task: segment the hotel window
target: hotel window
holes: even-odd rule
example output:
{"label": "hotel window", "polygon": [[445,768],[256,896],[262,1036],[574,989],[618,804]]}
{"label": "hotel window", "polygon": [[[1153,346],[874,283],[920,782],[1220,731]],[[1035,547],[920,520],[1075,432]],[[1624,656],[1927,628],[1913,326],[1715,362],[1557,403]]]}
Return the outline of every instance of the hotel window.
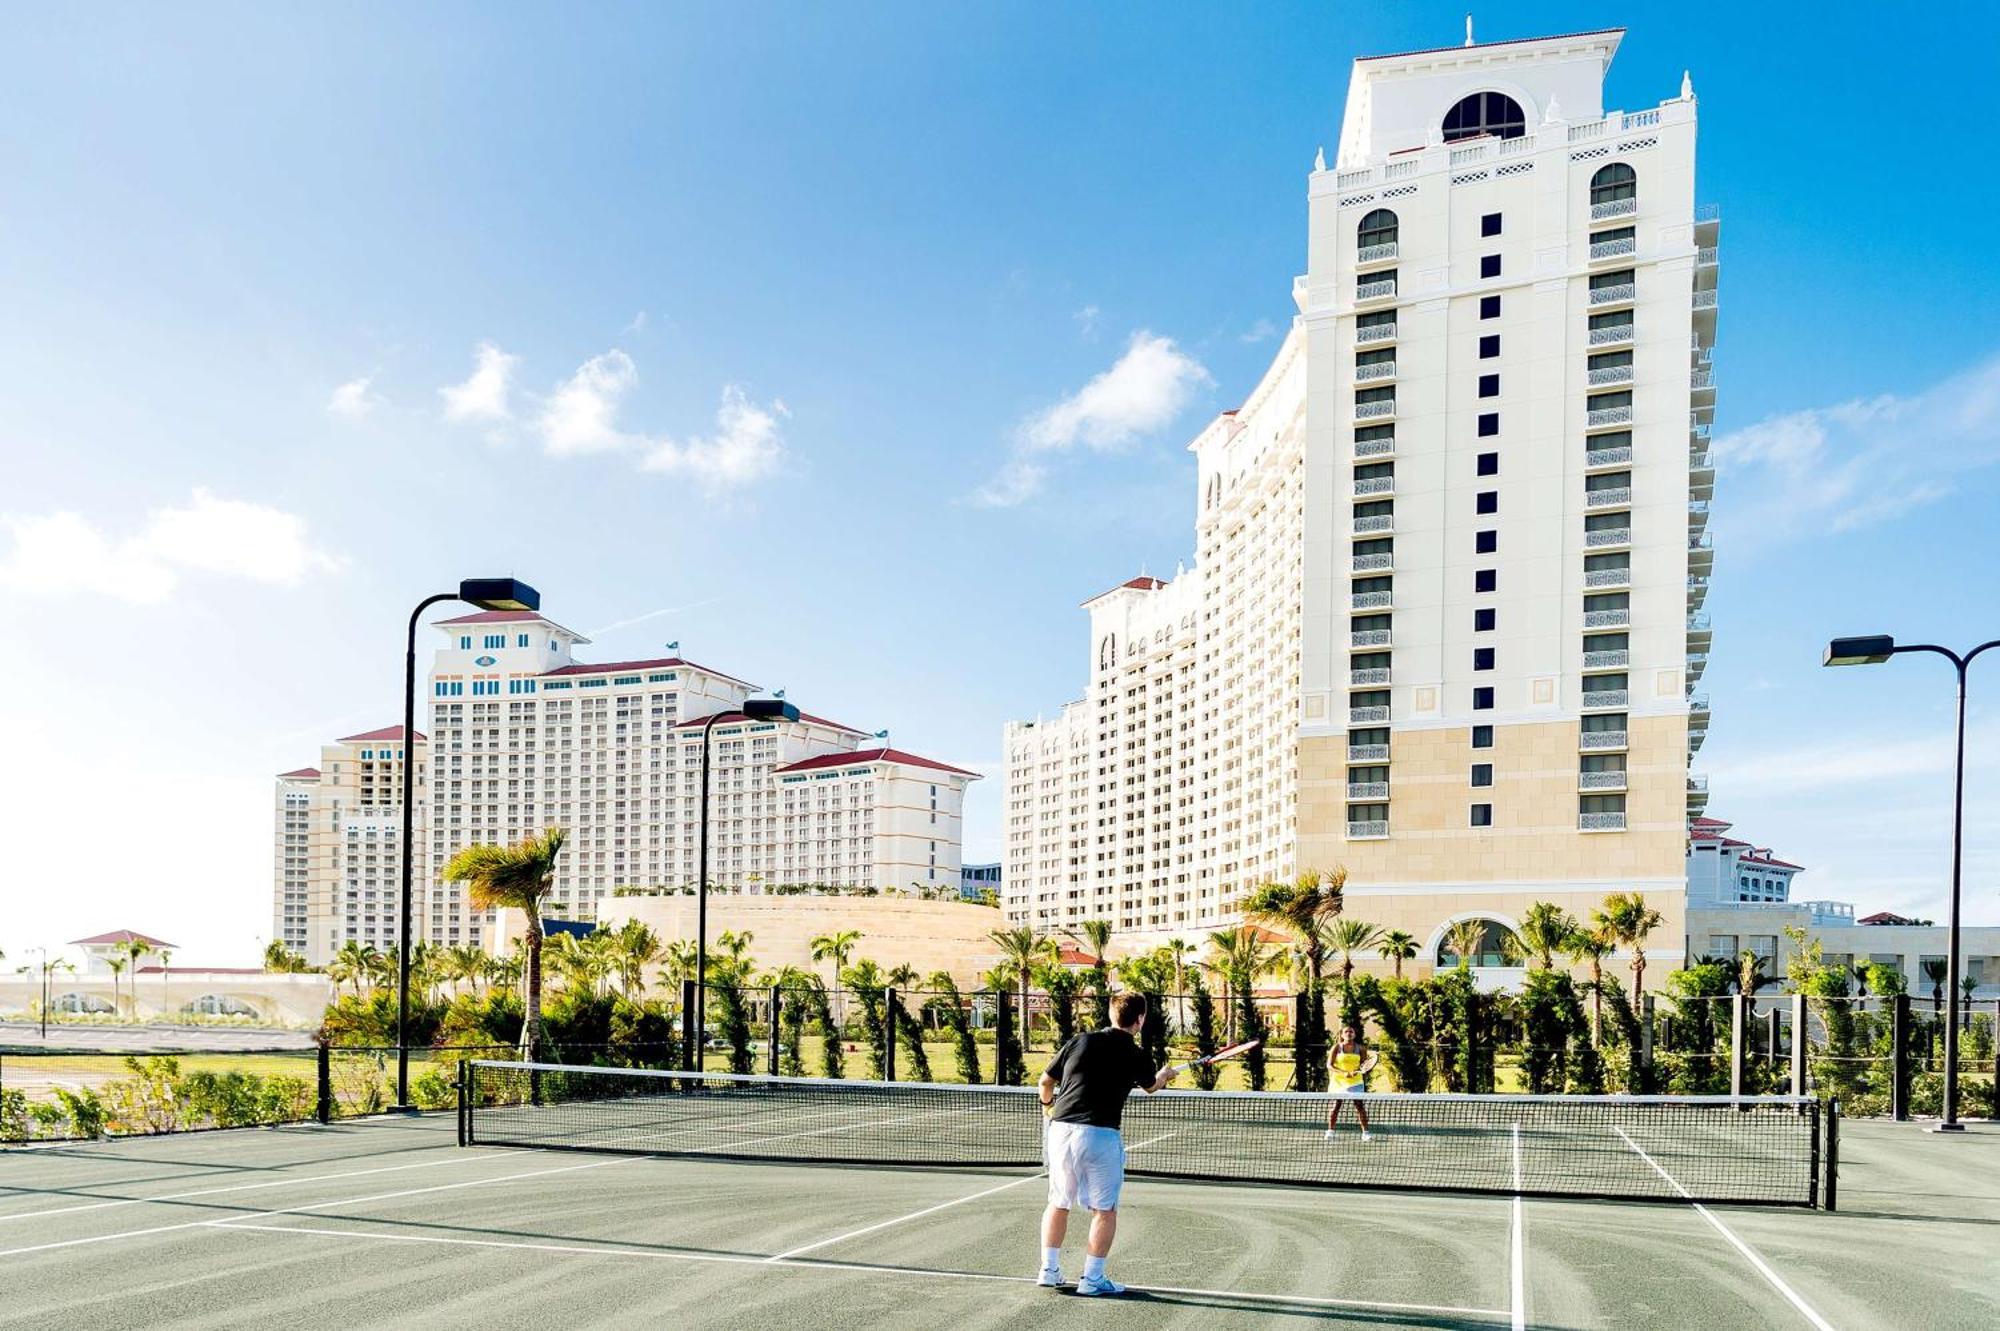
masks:
{"label": "hotel window", "polygon": [[1592,177],[1590,185],[1590,200],[1593,205],[1620,200],[1636,198],[1636,173],[1630,165],[1622,162],[1614,162],[1599,169]]}
{"label": "hotel window", "polygon": [[1500,317],[1501,312],[1501,297],[1497,295],[1489,295],[1480,297],[1479,316],[1482,320]]}
{"label": "hotel window", "polygon": [[1489,647],[1474,648],[1473,659],[1473,670],[1478,671],[1488,671],[1496,668],[1496,649]]}
{"label": "hotel window", "polygon": [[1479,358],[1484,359],[1496,358],[1500,353],[1500,335],[1482,335],[1479,340]]}
{"label": "hotel window", "polygon": [[1477,475],[1482,476],[1498,475],[1499,469],[1499,455],[1495,453],[1483,453],[1478,455],[1476,465]]}
{"label": "hotel window", "polygon": [[1497,491],[1481,491],[1476,494],[1476,513],[1482,515],[1497,514],[1499,497]]}
{"label": "hotel window", "polygon": [[1475,570],[1475,593],[1482,593],[1497,591],[1497,570],[1492,569]]}
{"label": "hotel window", "polygon": [[1398,220],[1396,214],[1386,209],[1375,209],[1366,214],[1359,223],[1357,238],[1358,247],[1364,249],[1396,243],[1398,238]]}
{"label": "hotel window", "polygon": [[1475,609],[1474,624],[1474,632],[1480,632],[1493,631],[1497,625],[1497,610],[1490,607]]}
{"label": "hotel window", "polygon": [[1476,725],[1471,728],[1471,747],[1475,749],[1489,749],[1494,747],[1494,728],[1490,725]]}
{"label": "hotel window", "polygon": [[1492,686],[1481,686],[1473,689],[1473,695],[1472,706],[1474,710],[1492,710],[1495,704],[1495,692]]}
{"label": "hotel window", "polygon": [[1443,119],[1442,136],[1446,143],[1489,135],[1505,139],[1525,135],[1526,117],[1521,105],[1503,92],[1485,91],[1468,95],[1453,105]]}
{"label": "hotel window", "polygon": [[1481,232],[1482,237],[1490,237],[1500,235],[1502,231],[1502,214],[1496,212],[1482,215]]}
{"label": "hotel window", "polygon": [[1493,765],[1489,763],[1476,763],[1471,766],[1470,773],[1470,786],[1477,788],[1493,786]]}
{"label": "hotel window", "polygon": [[[1485,398],[1498,396],[1500,392],[1500,376],[1496,373],[1479,375],[1478,384],[1478,397]],[[1493,416],[1493,432],[1497,433],[1498,420],[1497,415]],[[1482,428],[1487,417],[1482,417]]]}
{"label": "hotel window", "polygon": [[1493,821],[1492,806],[1489,802],[1470,805],[1470,814],[1469,825],[1473,827],[1490,827]]}
{"label": "hotel window", "polygon": [[1483,530],[1475,532],[1475,553],[1482,554],[1495,553],[1497,549],[1497,531],[1489,530]]}
{"label": "hotel window", "polygon": [[1481,256],[1480,261],[1480,278],[1490,278],[1499,276],[1501,272],[1501,255],[1494,254]]}
{"label": "hotel window", "polygon": [[525,648],[530,645],[528,634],[519,634],[517,636],[516,647]]}

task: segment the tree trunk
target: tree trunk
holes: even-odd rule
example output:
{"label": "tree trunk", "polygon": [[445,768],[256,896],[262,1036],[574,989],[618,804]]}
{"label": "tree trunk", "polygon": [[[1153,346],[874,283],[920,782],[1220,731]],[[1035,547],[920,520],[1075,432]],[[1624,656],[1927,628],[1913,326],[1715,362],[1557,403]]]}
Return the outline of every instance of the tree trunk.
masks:
{"label": "tree trunk", "polygon": [[527,925],[524,937],[526,945],[526,990],[521,1044],[523,1061],[539,1062],[542,1042],[541,992],[542,986],[541,957],[543,938],[539,913],[531,907],[527,913]]}

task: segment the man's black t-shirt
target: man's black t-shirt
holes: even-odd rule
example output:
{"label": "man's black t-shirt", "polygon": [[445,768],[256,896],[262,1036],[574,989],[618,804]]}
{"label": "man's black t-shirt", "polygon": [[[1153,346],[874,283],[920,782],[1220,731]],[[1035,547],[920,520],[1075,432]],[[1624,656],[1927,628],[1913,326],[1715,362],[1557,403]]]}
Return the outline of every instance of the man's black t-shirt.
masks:
{"label": "man's black t-shirt", "polygon": [[1074,1037],[1055,1054],[1046,1071],[1058,1084],[1050,1115],[1051,1120],[1120,1128],[1125,1100],[1131,1090],[1152,1085],[1158,1070],[1129,1034],[1112,1026]]}

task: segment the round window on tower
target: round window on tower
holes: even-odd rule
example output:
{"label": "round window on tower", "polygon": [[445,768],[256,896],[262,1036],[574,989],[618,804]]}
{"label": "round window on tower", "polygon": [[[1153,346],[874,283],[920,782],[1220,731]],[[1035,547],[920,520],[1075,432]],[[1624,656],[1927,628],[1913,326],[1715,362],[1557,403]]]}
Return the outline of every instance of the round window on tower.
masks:
{"label": "round window on tower", "polygon": [[1464,97],[1450,109],[1443,122],[1443,138],[1447,143],[1487,135],[1503,138],[1519,137],[1526,133],[1526,117],[1520,105],[1511,98],[1499,92],[1481,92]]}

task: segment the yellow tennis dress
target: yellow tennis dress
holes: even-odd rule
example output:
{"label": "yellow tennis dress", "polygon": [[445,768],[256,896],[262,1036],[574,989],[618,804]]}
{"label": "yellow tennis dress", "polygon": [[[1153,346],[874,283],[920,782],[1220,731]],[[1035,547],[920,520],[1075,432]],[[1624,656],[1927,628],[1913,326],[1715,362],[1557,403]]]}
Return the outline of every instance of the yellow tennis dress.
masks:
{"label": "yellow tennis dress", "polygon": [[1361,1090],[1363,1082],[1361,1070],[1362,1056],[1359,1052],[1339,1052],[1334,1055],[1334,1068],[1331,1089],[1336,1093],[1353,1093]]}

